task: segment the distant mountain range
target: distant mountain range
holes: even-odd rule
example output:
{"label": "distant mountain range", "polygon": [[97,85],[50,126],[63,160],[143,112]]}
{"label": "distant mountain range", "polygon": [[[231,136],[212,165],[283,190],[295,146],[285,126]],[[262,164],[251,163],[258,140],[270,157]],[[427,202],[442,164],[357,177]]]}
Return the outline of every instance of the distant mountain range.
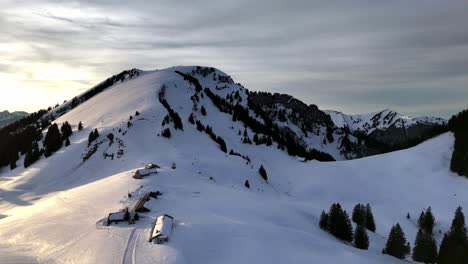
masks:
{"label": "distant mountain range", "polygon": [[10,112],[6,110],[2,112],[0,112],[0,128],[1,128],[18,120],[28,115],[28,113],[26,112],[20,111]]}

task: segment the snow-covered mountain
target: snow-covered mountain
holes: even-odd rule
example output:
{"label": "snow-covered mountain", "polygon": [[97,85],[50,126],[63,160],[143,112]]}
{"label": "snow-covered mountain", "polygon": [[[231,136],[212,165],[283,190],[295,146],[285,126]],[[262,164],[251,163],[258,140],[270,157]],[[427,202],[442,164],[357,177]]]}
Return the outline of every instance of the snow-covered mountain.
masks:
{"label": "snow-covered mountain", "polygon": [[28,113],[20,111],[10,112],[6,110],[2,112],[0,112],[0,128],[1,128],[18,120],[28,115]]}
{"label": "snow-covered mountain", "polygon": [[446,125],[447,120],[435,117],[422,117],[412,118],[398,113],[398,112],[387,109],[381,111],[372,113],[349,115],[337,111],[329,110],[324,111],[331,117],[336,126],[342,128],[347,127],[354,132],[361,132],[367,135],[371,134],[376,130],[385,130],[393,126],[397,128],[407,128],[412,126],[421,124],[424,125]]}
{"label": "snow-covered mountain", "polygon": [[[391,226],[399,221],[412,244],[418,230],[416,219],[424,208],[431,206],[436,218],[436,230],[447,231],[457,205],[468,208],[467,180],[450,173],[449,164],[453,143],[453,134],[445,133],[412,148],[356,160],[333,162],[305,161],[297,155],[324,158],[324,151],[337,159],[343,158],[343,137],[353,140],[353,135],[337,125],[333,117],[314,106],[308,106],[291,97],[250,92],[221,71],[212,68],[194,67],[175,67],[156,71],[135,71],[103,83],[43,116],[58,124],[70,123],[73,130],[69,146],[63,146],[47,159],[43,157],[25,169],[21,165],[25,157],[21,156],[16,169],[3,168],[0,175],[0,262],[41,263],[322,263],[406,263],[381,253]],[[333,202],[340,202],[349,213],[356,203],[371,203],[378,230],[370,234],[370,250],[360,250],[336,239],[318,227],[319,213]],[[162,192],[158,199],[150,199],[145,205],[150,211],[142,214],[135,224],[104,225],[108,214],[133,205],[148,192]],[[153,222],[163,212],[174,217],[174,227],[168,243],[157,245],[148,242]],[[133,178],[135,171],[150,163],[159,165],[158,173],[139,179]],[[88,145],[88,135],[97,128],[99,137]],[[268,176],[266,182],[258,173],[260,165],[265,168]],[[443,235],[437,232],[436,237],[439,243]],[[79,122],[83,123],[84,129],[77,130]],[[405,219],[408,211],[412,219]],[[250,188],[244,187],[247,180]]]}

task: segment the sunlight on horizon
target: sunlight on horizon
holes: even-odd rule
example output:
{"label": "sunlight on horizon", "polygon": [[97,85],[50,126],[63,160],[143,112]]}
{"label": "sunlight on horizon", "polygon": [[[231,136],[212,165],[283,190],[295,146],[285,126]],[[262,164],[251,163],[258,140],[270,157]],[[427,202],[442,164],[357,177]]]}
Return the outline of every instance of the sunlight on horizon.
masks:
{"label": "sunlight on horizon", "polygon": [[64,65],[53,63],[34,63],[26,66],[21,73],[0,73],[0,77],[1,89],[4,90],[0,99],[0,110],[35,112],[40,109],[46,108],[70,99],[93,86],[97,81],[91,72],[79,68],[75,69]]}

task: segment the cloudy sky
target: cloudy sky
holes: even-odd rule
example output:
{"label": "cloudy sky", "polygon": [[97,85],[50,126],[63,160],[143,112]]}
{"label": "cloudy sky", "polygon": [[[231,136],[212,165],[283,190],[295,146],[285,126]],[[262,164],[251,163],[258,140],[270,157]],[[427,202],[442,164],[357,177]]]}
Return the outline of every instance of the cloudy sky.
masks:
{"label": "cloudy sky", "polygon": [[34,111],[70,98],[109,76],[128,68],[158,69],[176,65],[207,65],[219,68],[250,89],[292,94],[307,103],[317,104],[321,109],[333,109],[349,113],[361,113],[390,108],[409,115],[433,115],[447,117],[463,108],[468,108],[468,1],[446,0],[339,1],[217,0],[210,1],[138,0],[127,1],[113,0],[78,1],[44,0],[0,0],[0,109]]}

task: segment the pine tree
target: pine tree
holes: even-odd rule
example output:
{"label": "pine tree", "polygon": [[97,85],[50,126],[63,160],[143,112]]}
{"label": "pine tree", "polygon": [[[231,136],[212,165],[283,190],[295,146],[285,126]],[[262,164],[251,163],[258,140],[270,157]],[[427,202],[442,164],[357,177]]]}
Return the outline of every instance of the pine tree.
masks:
{"label": "pine tree", "polygon": [[396,225],[392,227],[387,241],[385,249],[385,253],[400,259],[404,259],[409,252],[410,248],[409,248],[406,240],[405,235],[399,224],[397,223]]}
{"label": "pine tree", "polygon": [[78,129],[80,132],[83,128],[83,125],[81,121],[80,121],[78,125]]}
{"label": "pine tree", "polygon": [[342,212],[341,205],[338,203],[333,203],[330,208],[329,212],[328,221],[328,228],[329,232],[335,236],[336,236],[337,232],[337,224],[339,215],[343,213]]}
{"label": "pine tree", "polygon": [[354,235],[354,243],[357,248],[367,250],[369,247],[369,240],[366,229],[363,224],[358,224],[355,230]]}
{"label": "pine tree", "polygon": [[428,233],[432,233],[433,232],[433,228],[435,223],[435,219],[432,213],[431,208],[432,207],[428,207],[424,213],[424,211],[422,212],[421,213],[418,219],[418,224],[419,228],[424,230],[424,231]]}
{"label": "pine tree", "polygon": [[24,168],[25,168],[29,167],[32,163],[32,150],[28,151],[25,155],[24,164]]}
{"label": "pine tree", "polygon": [[419,229],[416,238],[414,245],[412,259],[419,262],[430,263],[435,263],[437,258],[437,246],[436,242],[431,233],[428,233],[422,229]]}
{"label": "pine tree", "polygon": [[267,173],[264,167],[263,166],[262,164],[259,169],[259,173],[261,176],[265,181],[268,181],[268,178]]}
{"label": "pine tree", "polygon": [[62,136],[63,139],[65,139],[69,137],[72,133],[72,129],[70,124],[67,121],[63,123],[60,129]]}
{"label": "pine tree", "polygon": [[350,218],[346,211],[344,209],[342,216],[338,219],[340,219],[339,227],[339,234],[338,238],[339,238],[346,241],[351,242],[353,241],[353,230]]}
{"label": "pine tree", "polygon": [[206,110],[203,105],[201,108],[201,113],[204,117],[205,116],[207,115]]}
{"label": "pine tree", "polygon": [[328,215],[323,209],[322,212],[320,216],[319,227],[324,230],[328,230]]}
{"label": "pine tree", "polygon": [[244,184],[245,187],[250,189],[250,184],[248,180],[246,180]]}
{"label": "pine tree", "polygon": [[50,126],[47,132],[44,140],[44,144],[45,150],[44,154],[46,157],[50,156],[53,152],[57,151],[62,145],[62,138],[57,124],[54,123],[54,124]]}
{"label": "pine tree", "polygon": [[422,211],[418,219],[418,226],[419,228],[423,228],[424,224],[425,216],[424,210],[423,213]]}
{"label": "pine tree", "polygon": [[191,113],[188,119],[188,120],[191,124],[195,124],[195,122],[194,118],[193,113]]}
{"label": "pine tree", "polygon": [[374,219],[374,218],[370,204],[368,203],[366,206],[366,214],[365,212],[366,220],[366,228],[371,231],[374,232],[376,231],[376,225]]}
{"label": "pine tree", "polygon": [[163,137],[169,138],[171,137],[171,133],[169,128],[167,128],[163,130],[161,134]]}
{"label": "pine tree", "polygon": [[361,204],[357,204],[354,208],[353,210],[352,217],[352,221],[359,225],[364,225],[365,227],[366,219],[366,208],[365,206]]}
{"label": "pine tree", "polygon": [[70,145],[70,141],[68,137],[67,139],[66,137],[65,146],[69,146]]}

